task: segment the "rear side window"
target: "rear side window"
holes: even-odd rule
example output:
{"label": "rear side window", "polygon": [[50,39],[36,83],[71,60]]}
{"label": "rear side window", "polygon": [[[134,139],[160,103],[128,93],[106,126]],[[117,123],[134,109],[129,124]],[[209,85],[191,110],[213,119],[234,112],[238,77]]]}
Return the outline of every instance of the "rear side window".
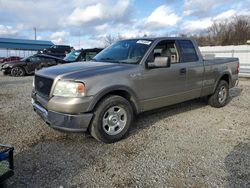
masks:
{"label": "rear side window", "polygon": [[182,60],[184,62],[189,62],[198,61],[198,57],[196,51],[192,42],[188,40],[180,40],[179,43],[180,48],[181,52]]}

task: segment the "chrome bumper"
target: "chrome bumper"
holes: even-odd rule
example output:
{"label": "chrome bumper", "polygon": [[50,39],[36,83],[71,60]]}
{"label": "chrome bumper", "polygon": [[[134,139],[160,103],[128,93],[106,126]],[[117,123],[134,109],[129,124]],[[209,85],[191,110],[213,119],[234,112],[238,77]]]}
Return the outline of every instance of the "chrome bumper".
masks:
{"label": "chrome bumper", "polygon": [[32,103],[34,111],[52,128],[63,131],[74,132],[83,132],[87,131],[89,125],[93,116],[93,114],[91,113],[86,113],[74,115],[70,114],[61,113],[47,110],[39,104],[32,100]]}

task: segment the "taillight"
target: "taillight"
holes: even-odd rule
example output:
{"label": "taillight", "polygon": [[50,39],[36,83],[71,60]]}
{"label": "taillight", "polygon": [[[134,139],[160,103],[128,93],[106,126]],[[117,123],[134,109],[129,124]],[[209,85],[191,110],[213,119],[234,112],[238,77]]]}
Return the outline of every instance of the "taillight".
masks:
{"label": "taillight", "polygon": [[238,61],[237,68],[237,74],[239,74],[240,68],[240,63]]}

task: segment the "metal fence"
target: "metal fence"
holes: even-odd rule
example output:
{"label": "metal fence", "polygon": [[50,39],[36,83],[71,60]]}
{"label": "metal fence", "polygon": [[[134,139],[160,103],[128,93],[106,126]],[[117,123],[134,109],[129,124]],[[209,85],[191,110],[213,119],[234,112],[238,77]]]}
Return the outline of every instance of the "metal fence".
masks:
{"label": "metal fence", "polygon": [[243,77],[250,77],[250,45],[241,45],[237,46],[214,46],[200,47],[201,52],[203,56],[210,55],[212,54],[213,55],[216,57],[235,57],[239,58],[240,64],[240,76]]}
{"label": "metal fence", "polygon": [[0,57],[8,57],[12,56],[27,57],[33,55],[36,53],[37,53],[37,51],[25,50],[21,50],[5,49],[0,49]]}

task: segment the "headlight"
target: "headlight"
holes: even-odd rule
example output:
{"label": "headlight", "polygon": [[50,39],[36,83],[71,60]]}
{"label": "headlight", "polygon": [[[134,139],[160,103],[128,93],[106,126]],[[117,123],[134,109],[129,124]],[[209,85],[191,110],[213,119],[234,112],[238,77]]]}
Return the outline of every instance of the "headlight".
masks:
{"label": "headlight", "polygon": [[84,84],[80,82],[64,81],[58,81],[56,84],[53,95],[55,96],[72,97],[81,97],[85,95],[85,86]]}
{"label": "headlight", "polygon": [[3,68],[8,68],[9,66],[10,65],[6,64],[1,67]]}

